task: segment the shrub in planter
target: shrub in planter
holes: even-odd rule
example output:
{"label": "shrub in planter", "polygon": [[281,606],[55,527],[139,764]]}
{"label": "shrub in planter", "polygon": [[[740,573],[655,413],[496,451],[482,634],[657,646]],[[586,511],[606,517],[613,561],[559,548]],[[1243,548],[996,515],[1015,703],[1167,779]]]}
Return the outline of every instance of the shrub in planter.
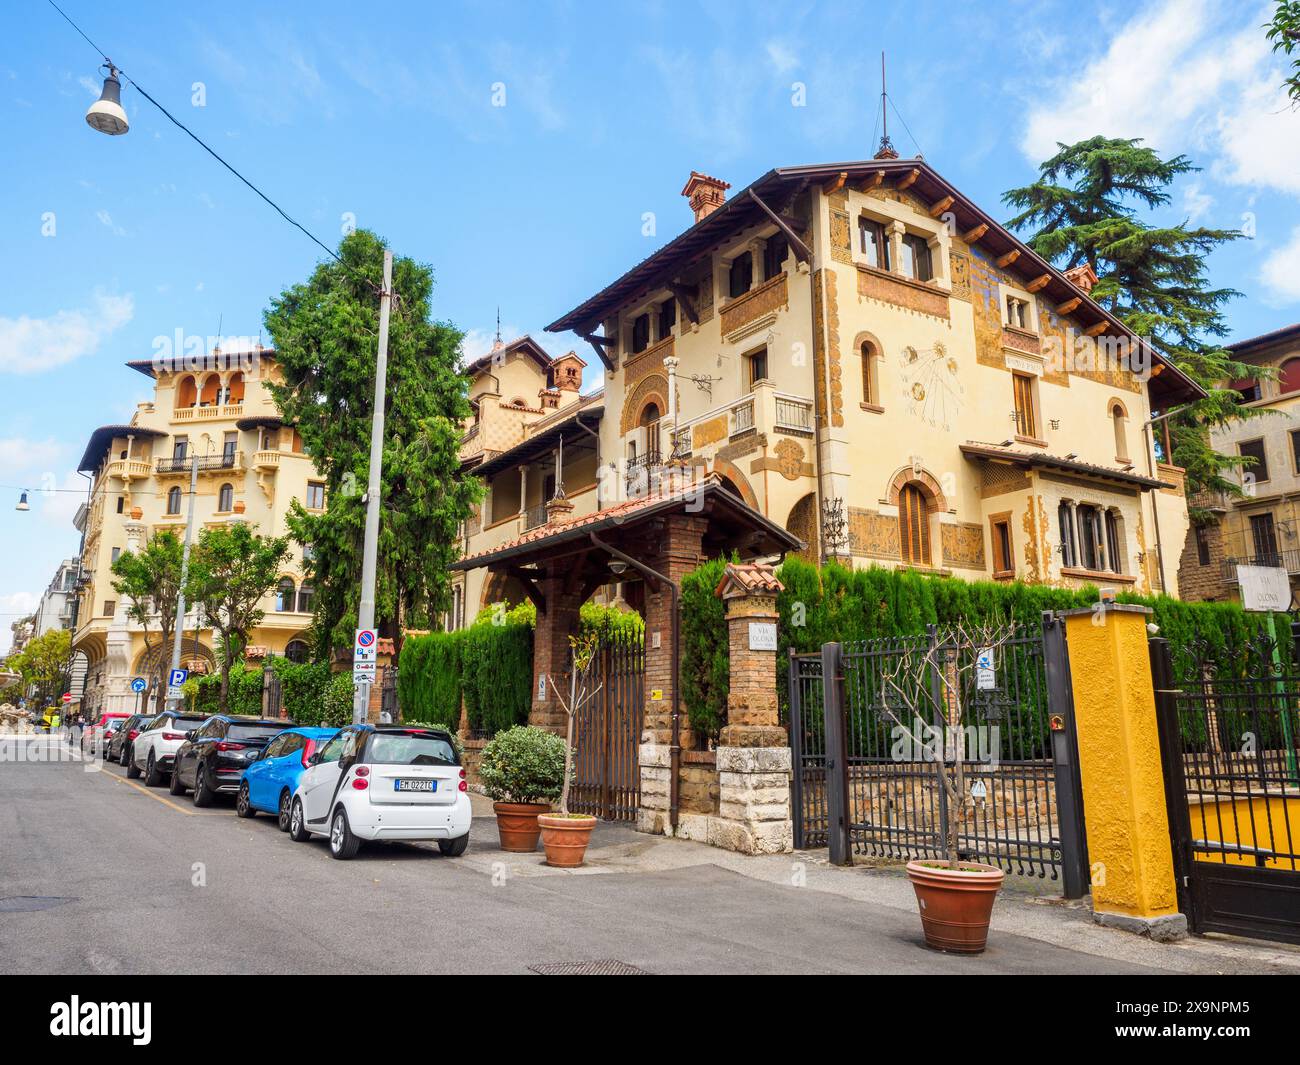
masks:
{"label": "shrub in planter", "polygon": [[530,852],[535,850],[540,833],[537,817],[548,810],[563,789],[566,758],[566,745],[563,739],[545,730],[531,726],[516,726],[500,732],[484,746],[479,769],[479,777],[486,793],[494,802],[502,848],[514,852]]}

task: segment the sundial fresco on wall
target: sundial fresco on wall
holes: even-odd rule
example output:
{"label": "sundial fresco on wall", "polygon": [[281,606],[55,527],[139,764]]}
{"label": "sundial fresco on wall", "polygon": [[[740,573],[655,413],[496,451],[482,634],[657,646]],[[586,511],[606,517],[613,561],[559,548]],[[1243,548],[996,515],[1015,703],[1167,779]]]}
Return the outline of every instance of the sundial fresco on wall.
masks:
{"label": "sundial fresco on wall", "polygon": [[964,387],[959,378],[957,360],[950,354],[942,341],[936,341],[930,350],[921,351],[906,346],[899,355],[900,379],[909,412],[932,426],[949,430],[963,403]]}

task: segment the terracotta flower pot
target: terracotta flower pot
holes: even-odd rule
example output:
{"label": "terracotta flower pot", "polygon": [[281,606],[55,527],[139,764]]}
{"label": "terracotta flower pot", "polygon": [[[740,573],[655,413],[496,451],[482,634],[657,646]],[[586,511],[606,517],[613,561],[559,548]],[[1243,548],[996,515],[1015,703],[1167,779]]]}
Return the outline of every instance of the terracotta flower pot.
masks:
{"label": "terracotta flower pot", "polygon": [[560,815],[544,814],[538,817],[547,864],[554,867],[569,868],[579,867],[583,864],[590,837],[596,823],[596,817],[584,815]]}
{"label": "terracotta flower pot", "polygon": [[908,862],[906,869],[916,894],[927,945],[934,949],[955,953],[978,954],[985,949],[993,904],[1006,875],[1000,868],[976,862],[961,862],[958,869],[951,869],[934,860]]}
{"label": "terracotta flower pot", "polygon": [[536,848],[540,833],[539,815],[549,813],[550,804],[494,802],[494,810],[496,814],[501,847],[507,852],[532,853]]}

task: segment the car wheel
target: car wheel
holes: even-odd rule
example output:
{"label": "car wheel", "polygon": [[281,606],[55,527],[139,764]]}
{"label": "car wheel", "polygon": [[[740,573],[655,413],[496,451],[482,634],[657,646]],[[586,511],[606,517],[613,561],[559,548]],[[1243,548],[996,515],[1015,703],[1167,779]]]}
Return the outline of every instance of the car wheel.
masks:
{"label": "car wheel", "polygon": [[285,790],[281,795],[278,807],[278,812],[277,823],[280,831],[285,832],[289,832],[292,813],[292,799],[289,791]]}
{"label": "car wheel", "polygon": [[288,833],[293,842],[303,842],[308,841],[310,834],[306,828],[301,800],[293,799]]}
{"label": "car wheel", "polygon": [[186,789],[180,779],[178,763],[174,761],[172,770],[170,775],[169,794],[176,796],[182,796],[186,793]]}
{"label": "car wheel", "polygon": [[121,766],[126,767],[130,765],[131,753],[131,749],[124,746],[119,753],[119,763]]}
{"label": "car wheel", "polygon": [[208,787],[204,768],[201,764],[196,770],[196,777],[192,800],[195,807],[206,807],[212,805],[214,795]]}
{"label": "car wheel", "polygon": [[146,772],[144,782],[146,786],[153,787],[161,786],[162,782],[162,776],[157,767],[154,753],[151,751],[148,758]]}
{"label": "car wheel", "polygon": [[126,774],[129,779],[135,779],[141,776],[141,771],[133,757],[128,762],[126,768]]}
{"label": "car wheel", "polygon": [[238,817],[245,818],[253,818],[258,811],[252,806],[248,782],[242,782],[237,796],[236,805],[236,811]]}
{"label": "car wheel", "polygon": [[347,860],[356,856],[361,840],[352,833],[348,824],[345,811],[340,807],[335,813],[331,822],[329,838],[329,847],[332,857],[341,860]]}
{"label": "car wheel", "polygon": [[442,855],[450,857],[458,857],[464,854],[468,846],[469,838],[468,832],[462,836],[452,839],[438,840],[439,849]]}

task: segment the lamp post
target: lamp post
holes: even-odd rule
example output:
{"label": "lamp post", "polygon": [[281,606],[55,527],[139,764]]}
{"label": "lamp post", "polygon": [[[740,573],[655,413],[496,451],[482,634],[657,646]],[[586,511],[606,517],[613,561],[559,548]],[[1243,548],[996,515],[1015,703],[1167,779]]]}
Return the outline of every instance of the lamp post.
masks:
{"label": "lamp post", "polygon": [[[181,570],[177,598],[176,617],[174,627],[170,672],[179,669],[182,649],[184,621],[186,606],[185,586],[187,581],[189,564],[195,519],[195,506],[199,457],[197,449],[192,447],[190,470],[190,488],[185,538],[183,544]],[[168,709],[177,709],[182,697],[179,691],[173,697],[169,683],[166,705]]]}

